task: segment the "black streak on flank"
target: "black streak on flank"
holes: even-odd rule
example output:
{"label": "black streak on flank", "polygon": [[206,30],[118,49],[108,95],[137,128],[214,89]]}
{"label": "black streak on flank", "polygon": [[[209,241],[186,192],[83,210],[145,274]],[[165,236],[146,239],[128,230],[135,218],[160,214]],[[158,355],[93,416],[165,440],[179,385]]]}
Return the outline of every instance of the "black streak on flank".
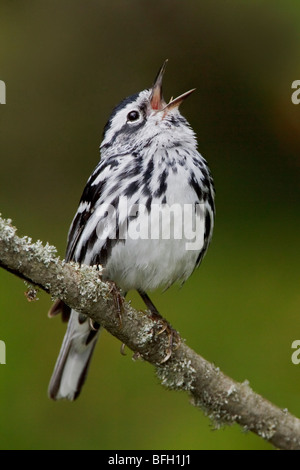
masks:
{"label": "black streak on flank", "polygon": [[90,203],[90,209],[92,210],[95,206],[102,193],[103,190],[106,183],[106,181],[100,181],[97,185],[93,185],[93,187],[91,182],[88,182],[83,192],[80,202],[86,202]]}
{"label": "black streak on flank", "polygon": [[95,229],[92,233],[87,240],[87,251],[92,251],[94,247],[94,246],[98,240],[98,236],[97,229]]}
{"label": "black streak on flank", "polygon": [[100,264],[104,266],[105,266],[111,253],[112,249],[118,241],[118,240],[107,238],[100,252],[96,256],[95,254],[94,264]]}
{"label": "black streak on flank", "polygon": [[153,159],[151,158],[148,163],[146,168],[142,173],[141,179],[142,183],[142,195],[146,196],[146,197],[150,196],[151,193],[150,188],[150,184],[154,168]]}
{"label": "black streak on flank", "polygon": [[205,243],[207,243],[209,236],[209,235],[211,231],[211,217],[209,211],[206,211],[205,220],[205,230],[204,237]]}
{"label": "black streak on flank", "polygon": [[194,174],[192,174],[190,178],[189,183],[193,188],[200,202],[201,201],[203,200],[203,194],[200,186],[196,179]]}
{"label": "black streak on flank", "polygon": [[206,211],[205,218],[205,223],[204,242],[203,247],[199,254],[199,255],[196,261],[196,265],[197,267],[200,263],[207,249],[209,241],[209,237],[211,230],[211,217],[209,211]]}
{"label": "black streak on flank", "polygon": [[148,212],[149,214],[151,209],[152,198],[153,197],[149,196],[146,203],[146,208]]}
{"label": "black streak on flank", "polygon": [[140,182],[139,180],[135,180],[130,183],[125,190],[125,196],[130,197],[134,195],[139,189]]}
{"label": "black streak on flank", "polygon": [[143,178],[147,180],[151,179],[153,172],[154,167],[153,158],[151,158],[148,163],[146,169],[146,170],[143,176],[145,177]]}
{"label": "black streak on flank", "polygon": [[159,198],[166,192],[167,188],[167,182],[166,182],[168,174],[166,168],[160,176],[159,181],[159,186],[157,190],[155,191],[154,196]]}

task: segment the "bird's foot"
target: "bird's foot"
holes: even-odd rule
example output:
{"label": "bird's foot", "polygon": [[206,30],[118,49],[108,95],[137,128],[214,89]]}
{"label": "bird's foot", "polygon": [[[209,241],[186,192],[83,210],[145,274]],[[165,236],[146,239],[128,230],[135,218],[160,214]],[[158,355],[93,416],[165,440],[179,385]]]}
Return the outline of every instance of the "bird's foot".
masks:
{"label": "bird's foot", "polygon": [[160,327],[159,331],[156,333],[158,336],[166,332],[168,340],[168,345],[166,350],[166,354],[160,363],[163,364],[169,360],[173,352],[179,348],[181,343],[181,339],[179,333],[171,327],[171,325],[157,312],[153,313],[152,311],[151,317]]}

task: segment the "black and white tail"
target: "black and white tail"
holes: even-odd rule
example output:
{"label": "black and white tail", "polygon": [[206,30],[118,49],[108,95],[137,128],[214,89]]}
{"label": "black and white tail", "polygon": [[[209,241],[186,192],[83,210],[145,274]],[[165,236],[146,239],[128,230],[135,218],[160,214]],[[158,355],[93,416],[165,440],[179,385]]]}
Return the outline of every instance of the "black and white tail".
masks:
{"label": "black and white tail", "polygon": [[50,398],[54,400],[66,399],[71,401],[77,398],[85,381],[93,351],[99,336],[99,324],[92,325],[87,317],[72,310],[67,329],[57,361],[51,379],[48,390]]}

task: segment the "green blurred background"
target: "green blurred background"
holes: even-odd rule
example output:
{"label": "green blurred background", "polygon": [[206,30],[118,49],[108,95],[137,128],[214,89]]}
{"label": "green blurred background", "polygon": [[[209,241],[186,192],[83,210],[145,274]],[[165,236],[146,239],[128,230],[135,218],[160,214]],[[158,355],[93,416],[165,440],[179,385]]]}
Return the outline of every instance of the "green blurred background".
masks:
{"label": "green blurred background", "polygon": [[[0,1],[0,79],[6,82],[8,103],[0,108],[0,210],[3,216],[12,218],[20,233],[55,245],[63,257],[68,229],[86,180],[98,161],[102,130],[113,106],[126,96],[150,86],[164,58],[170,59],[163,86],[166,100],[196,86],[198,91],[183,105],[182,111],[197,133],[200,151],[209,161],[217,189],[217,221],[212,245],[201,267],[182,289],[174,288],[163,294],[156,292],[152,297],[161,312],[182,334],[190,346],[239,382],[248,379],[253,389],[281,407],[300,416],[300,367],[291,363],[291,342],[299,337],[299,303],[300,106],[291,103],[292,82],[300,78],[300,6],[298,1],[153,0],[149,2],[138,0],[52,0]],[[49,296],[41,292],[37,303],[27,303],[24,283],[1,269],[0,274],[0,339],[6,342],[8,364],[0,366],[0,449],[273,449],[269,444],[235,426],[215,431],[209,419],[191,405],[186,394],[167,391],[160,386],[151,365],[132,361],[130,350],[124,358],[119,352],[120,343],[106,332],[102,334],[83,393],[76,403],[52,402],[47,398],[47,386],[66,327],[58,318],[50,321],[46,315],[51,302]],[[133,296],[134,305],[140,306],[139,301]]]}

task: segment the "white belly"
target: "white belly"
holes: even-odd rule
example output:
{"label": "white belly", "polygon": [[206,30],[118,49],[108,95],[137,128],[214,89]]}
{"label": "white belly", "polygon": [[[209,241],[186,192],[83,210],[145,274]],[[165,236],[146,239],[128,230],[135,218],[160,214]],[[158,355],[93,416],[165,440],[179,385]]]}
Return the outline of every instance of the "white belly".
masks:
{"label": "white belly", "polygon": [[204,222],[203,205],[198,205],[197,216],[195,212],[195,205],[190,202],[185,204],[177,204],[161,206],[152,206],[150,214],[146,208],[140,208],[138,216],[129,222],[125,240],[116,244],[113,248],[105,269],[106,276],[115,281],[125,292],[131,289],[152,290],[161,287],[167,287],[177,281],[184,282],[191,274],[195,267],[196,261],[204,243]]}

